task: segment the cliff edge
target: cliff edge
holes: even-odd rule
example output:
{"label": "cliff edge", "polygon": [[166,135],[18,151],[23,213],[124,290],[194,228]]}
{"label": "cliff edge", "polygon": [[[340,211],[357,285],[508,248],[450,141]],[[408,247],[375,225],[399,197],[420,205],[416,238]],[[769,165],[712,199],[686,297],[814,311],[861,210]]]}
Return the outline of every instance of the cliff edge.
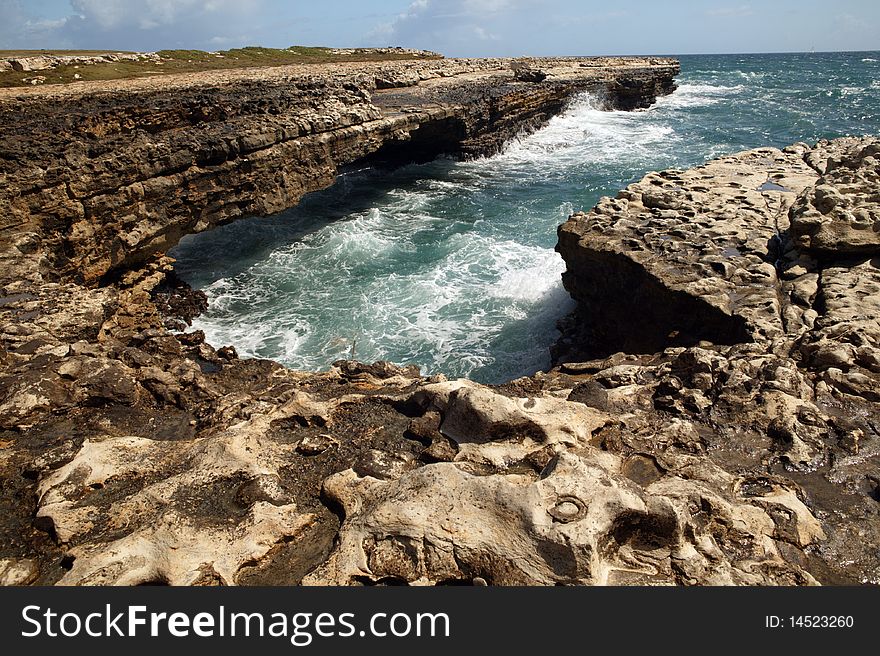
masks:
{"label": "cliff edge", "polygon": [[242,217],[277,213],[296,204],[304,194],[332,185],[340,166],[379,160],[405,161],[433,158],[440,154],[474,157],[493,153],[520,131],[538,128],[580,91],[603,93],[611,109],[645,107],[673,88],[678,62],[659,59],[531,59],[527,68],[543,75],[542,81],[524,81],[521,61],[499,60],[413,60],[397,62],[295,66],[210,72],[123,81],[0,90],[0,121],[5,127],[0,153],[0,254],[17,240],[28,239],[49,259],[40,272],[57,279],[71,279],[94,287],[110,274],[132,268],[175,245],[181,237]]}

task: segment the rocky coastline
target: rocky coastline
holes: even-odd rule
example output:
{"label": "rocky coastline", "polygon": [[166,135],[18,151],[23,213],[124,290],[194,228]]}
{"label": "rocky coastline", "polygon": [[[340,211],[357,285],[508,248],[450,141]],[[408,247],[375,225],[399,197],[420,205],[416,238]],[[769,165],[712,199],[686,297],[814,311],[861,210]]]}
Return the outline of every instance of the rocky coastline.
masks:
{"label": "rocky coastline", "polygon": [[166,251],[182,237],[244,216],[276,213],[333,181],[340,166],[493,153],[519,131],[537,128],[582,90],[604,93],[610,108],[637,109],[672,91],[679,65],[670,60],[445,60],[221,72],[168,79],[0,91],[0,118],[8,129],[0,155],[0,486],[0,584],[124,585],[637,584],[801,585],[880,582],[878,355],[877,139],[850,139],[735,154],[689,171],[656,172],[561,226],[558,247],[569,268],[563,282],[581,306],[566,327],[553,370],[495,387],[421,376],[417,368],[343,361],[326,373],[296,372],[267,361],[237,359],[234,349],[207,344],[199,332],[175,332],[203,308],[203,299],[176,280]]}
{"label": "rocky coastline", "polygon": [[517,133],[541,126],[580,91],[605,94],[610,108],[648,107],[658,95],[673,91],[678,62],[658,59],[585,59],[533,60],[530,65],[548,75],[542,83],[518,82],[510,60],[492,60],[415,60],[396,62],[297,66],[207,72],[145,79],[0,91],[0,119],[5,127],[0,173],[6,183],[0,202],[0,230],[6,243],[12,235],[36,235],[55,275],[93,286],[115,272],[131,269],[176,244],[181,237],[245,216],[273,214],[295,205],[304,194],[331,186],[341,166],[383,161],[429,159],[444,154],[471,157],[492,154]]}

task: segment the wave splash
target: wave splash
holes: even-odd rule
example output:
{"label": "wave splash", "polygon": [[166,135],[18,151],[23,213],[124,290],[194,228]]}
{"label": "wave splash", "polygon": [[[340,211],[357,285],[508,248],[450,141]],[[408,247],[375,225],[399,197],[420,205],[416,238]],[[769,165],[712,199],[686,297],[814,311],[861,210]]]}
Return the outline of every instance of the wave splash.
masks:
{"label": "wave splash", "polygon": [[[342,175],[334,188],[305,197],[298,207],[274,217],[241,221],[183,241],[175,253],[180,275],[209,295],[210,309],[194,323],[215,346],[233,344],[243,356],[272,358],[297,369],[324,369],[339,358],[419,364],[425,372],[470,377],[483,382],[502,382],[549,366],[549,348],[557,338],[556,321],[574,308],[559,279],[565,265],[554,251],[557,226],[576,210],[585,210],[651,170],[696,165],[714,156],[769,144],[779,146],[879,126],[876,80],[851,69],[807,67],[795,56],[785,59],[708,58],[686,64],[677,91],[643,112],[603,112],[601,98],[583,94],[541,131],[512,141],[499,155],[468,162],[445,160],[388,171],[363,170]],[[833,76],[837,93],[832,101],[822,91]]]}
{"label": "wave splash", "polygon": [[[554,251],[556,227],[576,209],[586,207],[564,190],[588,171],[628,161],[635,165],[674,137],[673,130],[642,115],[602,111],[600,98],[584,94],[539,132],[513,141],[500,155],[469,162],[440,161],[390,172],[361,171],[349,175],[332,189],[308,197],[301,206],[276,217],[248,221],[246,226],[226,226],[183,243],[176,254],[190,278],[231,248],[239,264],[249,256],[236,251],[251,231],[263,229],[272,245],[246,265],[218,271],[201,285],[210,298],[209,311],[194,322],[212,344],[234,344],[242,356],[272,358],[294,368],[322,369],[341,357],[418,364],[426,371],[499,382],[549,366],[549,348],[558,336],[554,323],[575,307],[560,283],[564,264]],[[382,191],[364,207],[360,191],[378,186]]]}

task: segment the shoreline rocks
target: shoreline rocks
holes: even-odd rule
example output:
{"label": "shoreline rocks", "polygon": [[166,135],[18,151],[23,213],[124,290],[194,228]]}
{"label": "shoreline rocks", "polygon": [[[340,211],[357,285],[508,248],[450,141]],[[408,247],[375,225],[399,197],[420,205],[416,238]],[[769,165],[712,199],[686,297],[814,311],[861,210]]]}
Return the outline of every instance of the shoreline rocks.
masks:
{"label": "shoreline rocks", "polygon": [[0,70],[12,70],[20,72],[30,72],[47,70],[61,66],[85,66],[116,62],[161,62],[161,57],[156,53],[133,53],[109,52],[101,55],[40,55],[25,57],[17,57],[0,60]]}
{"label": "shoreline rocks", "polygon": [[[232,79],[218,90],[158,91],[147,80],[127,95],[113,86],[80,98],[86,109],[73,120],[48,107],[53,91],[29,90],[14,101],[0,99],[0,113],[22,102],[59,135],[52,143],[36,126],[22,124],[9,144],[0,203],[0,391],[0,573],[5,584],[203,585],[566,584],[880,584],[880,441],[878,433],[878,266],[849,235],[873,216],[876,140],[854,139],[737,154],[694,169],[653,174],[560,228],[560,249],[570,268],[564,281],[593,323],[573,319],[566,360],[552,370],[494,387],[422,376],[412,367],[342,361],[325,373],[291,371],[269,361],[239,360],[233,349],[207,344],[199,332],[177,333],[204,301],[173,279],[173,262],[160,251],[182,235],[254,210],[280,206],[319,186],[350,158],[428,157],[440,147],[464,156],[496,148],[513,129],[542,123],[577,89],[623,85],[619,103],[646,102],[673,83],[674,64],[647,61],[620,68],[594,60],[540,61],[544,82],[518,82],[505,60],[415,69],[397,64],[368,70],[367,82],[352,79],[343,66],[309,79],[294,76],[277,94],[267,80]],[[245,140],[230,161],[228,131]],[[380,91],[373,86],[379,73],[395,87]],[[289,186],[265,197],[270,179]],[[453,141],[439,139],[456,123]]]}
{"label": "shoreline rocks", "polygon": [[[727,345],[749,341],[771,344],[785,335],[787,324],[799,319],[794,311],[783,316],[779,267],[812,266],[808,258],[784,252],[787,245],[788,212],[798,195],[817,181],[817,175],[799,153],[764,148],[715,160],[690,170],[653,173],[611,198],[602,199],[590,213],[576,214],[560,227],[558,249],[569,268],[562,278],[568,290],[587,312],[598,307],[603,308],[588,345],[610,352],[651,353],[669,346],[693,346],[702,341]],[[617,336],[628,341],[615,345]]]}
{"label": "shoreline rocks", "polygon": [[[759,149],[721,158],[690,170],[653,173],[619,193],[615,199],[603,198],[591,212],[576,214],[560,227],[558,249],[568,266],[562,281],[580,305],[578,316],[596,316],[594,322],[576,321],[568,341],[588,346],[588,357],[602,357],[616,352],[653,353],[670,346],[757,344],[780,356],[791,357],[808,368],[825,369],[836,366],[877,382],[880,333],[876,259],[880,245],[872,245],[873,235],[880,234],[880,220],[875,201],[880,141],[871,137],[822,142],[813,148],[801,143],[783,150]],[[822,161],[821,171],[814,168],[815,161]]]}
{"label": "shoreline rocks", "polygon": [[575,214],[559,230],[559,250],[568,265],[563,282],[581,306],[565,323],[563,337],[555,352],[563,371],[592,374],[607,389],[653,389],[650,402],[654,412],[700,419],[708,458],[725,468],[736,467],[790,477],[814,504],[823,519],[837,518],[836,535],[825,542],[835,547],[852,538],[853,571],[872,561],[853,581],[878,583],[876,555],[880,533],[857,525],[878,515],[873,471],[880,463],[880,368],[877,363],[880,329],[880,271],[871,237],[880,225],[875,206],[880,140],[865,137],[750,151],[715,160],[690,170],[653,173],[611,198],[603,198],[591,212]]}

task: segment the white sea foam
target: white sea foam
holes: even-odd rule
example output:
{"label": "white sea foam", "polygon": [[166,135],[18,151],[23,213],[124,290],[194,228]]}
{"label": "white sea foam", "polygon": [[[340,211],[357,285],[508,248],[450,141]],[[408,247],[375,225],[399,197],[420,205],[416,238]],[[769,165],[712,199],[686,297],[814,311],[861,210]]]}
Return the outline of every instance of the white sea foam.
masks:
{"label": "white sea foam", "polygon": [[[763,76],[710,70],[706,75],[686,77],[675,93],[661,99],[647,112],[607,112],[598,98],[582,95],[542,130],[513,140],[500,155],[462,163],[442,161],[380,174],[368,171],[347,174],[337,188],[306,202],[290,214],[239,228],[233,225],[213,242],[208,234],[198,255],[205,270],[218,272],[206,282],[210,311],[194,322],[214,345],[233,344],[243,356],[272,357],[297,368],[318,369],[352,354],[360,360],[388,359],[397,363],[416,362],[426,371],[497,380],[531,372],[548,364],[548,348],[556,338],[555,322],[574,307],[559,278],[565,266],[553,249],[555,227],[576,209],[587,209],[601,193],[609,193],[646,171],[697,162],[741,147],[734,125],[718,124],[718,109],[700,109],[729,103],[736,112],[750,111],[764,87],[775,89],[760,105],[765,115],[769,106],[805,122],[815,113],[809,105],[799,106],[797,86],[777,90],[776,73]],[[835,101],[856,106],[855,93],[874,94],[879,82],[838,81]],[[258,231],[258,248],[248,248],[244,241]]]}
{"label": "white sea foam", "polygon": [[736,73],[740,78],[750,80],[760,80],[765,78],[770,74],[765,71],[742,71],[736,71]]}
{"label": "white sea foam", "polygon": [[509,172],[530,169],[545,174],[549,171],[569,170],[574,166],[613,160],[625,155],[631,158],[634,151],[648,152],[673,137],[674,133],[672,127],[656,124],[644,119],[640,113],[609,112],[603,109],[601,99],[585,94],[578,98],[565,113],[552,119],[544,129],[511,143],[503,153],[490,159],[489,163],[493,168]]}
{"label": "white sea foam", "polygon": [[565,267],[561,258],[553,250],[522,246],[514,242],[506,241],[493,243],[490,249],[497,275],[497,280],[490,283],[488,292],[492,297],[535,303],[548,294],[556,285]]}
{"label": "white sea foam", "polygon": [[682,84],[672,95],[659,99],[656,107],[661,109],[666,108],[682,109],[714,105],[723,102],[729,96],[743,92],[747,87],[743,85],[728,86],[704,84]]}
{"label": "white sea foam", "polygon": [[[427,177],[391,190],[373,206],[329,223],[273,250],[234,277],[221,277],[205,288],[210,300],[210,311],[194,323],[214,345],[234,344],[243,357],[272,357],[299,368],[320,368],[351,353],[363,360],[414,361],[427,370],[466,375],[489,366],[513,376],[546,366],[556,320],[574,308],[560,281],[564,263],[551,247],[554,228],[575,210],[570,200],[535,211],[529,204],[497,206],[496,197],[526,182],[540,184],[570,171],[643,158],[676,137],[671,127],[654,122],[647,113],[606,112],[597,99],[585,94],[539,132],[518,139],[497,156],[448,166],[443,176]],[[510,238],[510,222],[519,220],[522,240],[532,233],[549,243],[545,246]],[[447,213],[449,205],[459,203],[453,221]],[[342,193],[357,184],[350,175]]]}
{"label": "white sea foam", "polygon": [[[525,183],[540,185],[580,170],[642,161],[677,137],[671,127],[652,119],[649,113],[603,112],[600,101],[585,94],[539,132],[518,139],[497,156],[459,164],[447,163],[444,175],[425,177],[391,189],[372,206],[353,212],[284,243],[284,225],[276,227],[281,244],[235,275],[220,277],[205,288],[210,300],[210,311],[194,323],[214,345],[234,344],[242,356],[275,358],[299,368],[321,368],[336,359],[351,355],[366,360],[415,361],[429,371],[444,371],[463,376],[489,366],[514,376],[545,366],[556,320],[574,307],[560,280],[565,265],[551,247],[554,228],[575,210],[570,200],[533,210],[531,199],[498,205],[498,197]],[[725,88],[695,85],[683,94],[725,94]],[[355,188],[360,173],[347,176],[341,194]],[[547,244],[529,243],[530,233]],[[508,232],[517,220],[516,239]],[[221,255],[224,243],[213,247]]]}

